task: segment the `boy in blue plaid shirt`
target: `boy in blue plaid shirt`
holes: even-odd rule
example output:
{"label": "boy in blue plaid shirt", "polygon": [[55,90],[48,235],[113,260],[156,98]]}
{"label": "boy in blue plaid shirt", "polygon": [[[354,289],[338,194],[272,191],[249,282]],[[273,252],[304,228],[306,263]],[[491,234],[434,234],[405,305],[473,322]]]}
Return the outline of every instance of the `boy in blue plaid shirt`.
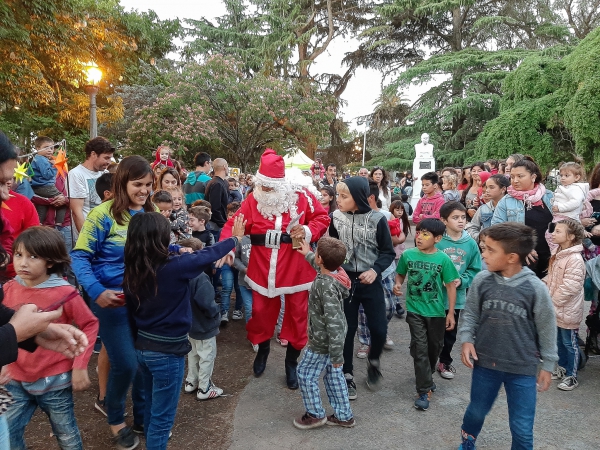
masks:
{"label": "boy in blue plaid shirt", "polygon": [[[340,267],[346,257],[346,246],[340,241],[330,237],[323,237],[318,241],[316,253],[312,253],[308,244],[303,241],[299,250],[318,273],[310,291],[308,308],[309,316],[308,343],[305,353],[297,368],[298,380],[306,412],[303,416],[294,420],[294,426],[300,429],[316,428],[326,424],[336,426],[353,427],[355,423],[348,399],[347,385],[342,369],[344,361],[343,354],[347,325],[343,309],[343,299],[349,296],[350,280],[344,269]],[[335,413],[327,417],[322,404],[318,382],[322,371],[325,370],[324,382],[329,401]]]}

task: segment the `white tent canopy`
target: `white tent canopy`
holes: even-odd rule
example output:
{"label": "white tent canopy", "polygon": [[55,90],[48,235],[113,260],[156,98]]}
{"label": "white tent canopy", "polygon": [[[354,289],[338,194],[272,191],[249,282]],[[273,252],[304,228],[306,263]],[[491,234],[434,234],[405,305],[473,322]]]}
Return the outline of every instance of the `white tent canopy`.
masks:
{"label": "white tent canopy", "polygon": [[298,168],[304,170],[308,170],[314,161],[313,161],[305,154],[301,150],[296,148],[291,150],[284,157],[285,168]]}

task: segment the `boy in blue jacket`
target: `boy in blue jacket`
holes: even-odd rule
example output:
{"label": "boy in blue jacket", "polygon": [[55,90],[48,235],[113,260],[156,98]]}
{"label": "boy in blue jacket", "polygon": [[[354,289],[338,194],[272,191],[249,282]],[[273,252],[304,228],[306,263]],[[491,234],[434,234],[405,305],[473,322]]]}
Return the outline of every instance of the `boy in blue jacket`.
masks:
{"label": "boy in blue jacket", "polygon": [[[40,136],[34,141],[34,145],[37,152],[31,163],[31,168],[33,172],[31,179],[31,186],[35,194],[40,197],[47,198],[54,198],[62,195],[62,193],[56,186],[56,182],[57,170],[51,161],[55,149],[54,141],[48,137],[44,136]],[[40,218],[40,223],[44,224],[49,207],[44,205],[36,205],[36,209]],[[59,224],[63,223],[67,208],[66,206],[56,208],[56,216],[55,223]]]}
{"label": "boy in blue jacket", "polygon": [[[223,394],[223,390],[212,383],[212,375],[217,352],[216,337],[219,333],[219,327],[221,319],[220,308],[215,301],[214,288],[207,273],[202,273],[190,282],[190,292],[192,315],[192,325],[189,333],[189,340],[192,348],[188,355],[188,372],[185,383],[184,391],[190,394],[196,392],[197,400],[204,400],[216,398]],[[190,248],[194,251],[203,249],[203,244],[198,238],[190,238],[179,241],[181,246]]]}

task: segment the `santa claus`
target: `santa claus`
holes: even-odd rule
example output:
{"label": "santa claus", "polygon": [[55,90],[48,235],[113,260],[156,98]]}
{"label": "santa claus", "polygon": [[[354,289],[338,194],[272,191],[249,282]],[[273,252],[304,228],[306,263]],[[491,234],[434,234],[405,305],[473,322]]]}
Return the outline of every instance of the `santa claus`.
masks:
{"label": "santa claus", "polygon": [[262,155],[253,190],[242,204],[236,215],[227,222],[221,233],[221,240],[230,237],[234,218],[241,213],[246,221],[246,234],[250,236],[252,248],[245,280],[253,290],[252,316],[247,325],[248,339],[254,344],[258,344],[258,351],[253,365],[254,375],[259,376],[264,372],[270,349],[270,340],[273,335],[281,305],[280,296],[285,295],[285,312],[280,337],[288,341],[285,364],[287,386],[291,389],[298,389],[296,370],[300,353],[307,341],[308,291],[316,275],[315,271],[299,252],[294,249],[293,240],[303,239],[309,242],[316,242],[326,231],[331,220],[316,197],[316,191],[297,181],[286,178],[283,158],[268,148]]}

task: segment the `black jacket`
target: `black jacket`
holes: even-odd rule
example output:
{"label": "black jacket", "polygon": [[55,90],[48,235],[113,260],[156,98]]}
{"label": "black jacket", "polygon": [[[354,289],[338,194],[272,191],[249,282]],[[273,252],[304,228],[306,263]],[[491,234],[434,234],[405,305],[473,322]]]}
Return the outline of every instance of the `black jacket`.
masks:
{"label": "black jacket", "polygon": [[15,312],[11,309],[0,304],[0,368],[17,360],[19,347],[31,352],[37,348],[33,337],[20,343],[18,343],[16,333],[12,325],[8,323]]}
{"label": "black jacket", "polygon": [[214,176],[211,181],[207,183],[206,188],[205,199],[211,203],[211,221],[217,225],[219,229],[223,227],[227,221],[227,207],[229,196],[229,186],[228,181],[217,176]]}

